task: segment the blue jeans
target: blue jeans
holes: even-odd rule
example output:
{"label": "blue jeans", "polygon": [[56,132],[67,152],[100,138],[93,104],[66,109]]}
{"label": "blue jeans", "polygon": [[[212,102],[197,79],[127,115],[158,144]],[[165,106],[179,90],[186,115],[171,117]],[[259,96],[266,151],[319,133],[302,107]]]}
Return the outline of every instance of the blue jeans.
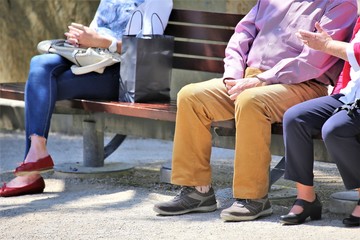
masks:
{"label": "blue jeans", "polygon": [[103,74],[94,73],[94,72],[82,75],[74,75],[70,69],[72,63],[56,54],[44,54],[35,56],[31,60],[29,74],[25,89],[25,118],[26,140],[25,157],[30,149],[30,135],[36,135],[48,138],[50,123],[56,101],[79,98],[85,99],[118,100],[119,77],[120,63],[106,68]]}
{"label": "blue jeans", "polygon": [[284,115],[283,121],[285,150],[286,166],[284,178],[309,186],[313,186],[313,143],[312,136],[322,133],[321,134],[328,152],[332,160],[336,163],[345,186],[348,189],[360,188],[360,177],[359,173],[360,165],[360,144],[359,140],[360,128],[360,111],[355,112],[353,117],[347,116],[347,111],[343,110],[333,114],[333,111],[338,107],[343,106],[342,102],[338,100],[342,95],[338,94],[333,96],[327,96],[318,98],[303,102],[288,109]]}

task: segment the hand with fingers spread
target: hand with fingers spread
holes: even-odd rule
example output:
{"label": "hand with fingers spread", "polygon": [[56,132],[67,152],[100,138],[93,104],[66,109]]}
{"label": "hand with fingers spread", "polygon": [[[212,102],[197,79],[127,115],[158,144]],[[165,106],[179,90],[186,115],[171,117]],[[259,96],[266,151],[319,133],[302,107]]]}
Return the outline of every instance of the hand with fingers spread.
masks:
{"label": "hand with fingers spread", "polygon": [[299,30],[296,34],[299,39],[306,45],[316,50],[321,51],[326,53],[337,57],[347,61],[348,57],[346,53],[346,49],[349,44],[349,43],[342,41],[335,40],[323,29],[319,23],[320,22],[316,22],[315,25],[317,32],[312,32],[303,30]]}
{"label": "hand with fingers spread", "polygon": [[333,40],[331,36],[322,28],[319,22],[316,22],[315,25],[317,32],[312,32],[303,30],[299,30],[296,34],[303,43],[316,50],[323,51],[326,47],[327,44],[332,40]]}

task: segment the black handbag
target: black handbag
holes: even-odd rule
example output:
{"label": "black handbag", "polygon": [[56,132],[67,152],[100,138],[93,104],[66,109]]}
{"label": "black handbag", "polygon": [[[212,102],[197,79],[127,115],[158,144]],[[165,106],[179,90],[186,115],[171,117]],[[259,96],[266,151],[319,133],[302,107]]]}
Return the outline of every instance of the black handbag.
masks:
{"label": "black handbag", "polygon": [[120,74],[119,101],[128,102],[162,102],[170,100],[170,90],[172,66],[172,60],[174,44],[174,37],[167,35],[145,35],[141,36],[133,35],[124,35],[122,39],[121,65]]}

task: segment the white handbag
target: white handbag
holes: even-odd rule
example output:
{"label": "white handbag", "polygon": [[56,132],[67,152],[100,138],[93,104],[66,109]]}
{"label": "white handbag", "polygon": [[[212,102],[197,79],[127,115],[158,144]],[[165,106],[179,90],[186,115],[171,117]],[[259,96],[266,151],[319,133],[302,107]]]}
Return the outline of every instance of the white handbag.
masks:
{"label": "white handbag", "polygon": [[107,49],[93,48],[78,48],[66,43],[66,40],[62,39],[56,39],[52,40],[46,40],[42,41],[37,45],[37,49],[41,54],[48,53],[54,53],[62,56],[75,64],[70,67],[72,72],[77,75],[93,72],[102,73],[106,67],[120,62],[120,54],[116,53],[110,53]]}

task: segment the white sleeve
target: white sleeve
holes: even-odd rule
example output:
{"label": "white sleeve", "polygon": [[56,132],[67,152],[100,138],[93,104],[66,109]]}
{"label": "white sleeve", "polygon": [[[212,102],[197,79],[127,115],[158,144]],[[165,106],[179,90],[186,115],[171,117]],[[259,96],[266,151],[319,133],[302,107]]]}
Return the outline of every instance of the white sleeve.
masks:
{"label": "white sleeve", "polygon": [[347,53],[348,60],[351,66],[355,71],[359,71],[360,69],[360,68],[359,64],[355,55],[355,50],[354,52],[355,46],[355,44],[359,43],[355,41],[352,41],[348,46],[346,49],[346,53]]}

